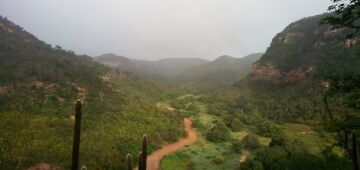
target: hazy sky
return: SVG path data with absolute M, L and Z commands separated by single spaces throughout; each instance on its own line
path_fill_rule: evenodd
M 87 54 L 93 56 L 111 52 L 120 55 L 132 58 L 149 59 L 154 59 L 174 57 L 196 57 L 212 59 L 224 54 L 236 57 L 241 57 L 250 53 L 265 51 L 274 36 L 292 22 L 308 16 L 324 13 L 329 5 L 331 0 L 0 0 L 0 15 L 4 16 L 27 30 L 42 40 L 53 45 L 59 45 L 66 49 L 72 50 L 80 54 Z

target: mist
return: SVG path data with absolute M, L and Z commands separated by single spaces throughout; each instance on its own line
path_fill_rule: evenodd
M 131 58 L 154 60 L 162 58 L 190 58 L 194 57 L 208 59 L 213 59 L 221 55 L 230 55 L 236 57 L 241 57 L 251 53 L 264 52 L 270 44 L 273 37 L 284 29 L 288 24 L 304 17 L 320 14 L 326 12 L 331 0 L 240 0 L 150 0 L 105 0 L 101 1 L 93 0 L 0 0 L 0 14 L 19 25 L 42 40 L 53 45 L 59 45 L 65 49 L 71 50 L 79 54 L 87 54 L 91 56 L 96 56 L 106 53 L 114 53 Z

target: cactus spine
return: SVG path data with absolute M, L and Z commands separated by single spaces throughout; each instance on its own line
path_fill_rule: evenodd
M 72 157 L 72 164 L 71 169 L 73 170 L 77 170 L 78 168 L 80 143 L 81 118 L 81 107 L 82 105 L 80 100 L 77 100 L 75 106 L 75 123 L 73 140 Z
M 126 166 L 127 164 L 126 169 L 129 170 L 133 170 L 132 165 L 132 156 L 129 152 L 129 155 L 128 153 L 126 159 L 127 163 Z

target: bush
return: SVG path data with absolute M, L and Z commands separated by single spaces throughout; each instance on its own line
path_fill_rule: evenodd
M 214 165 L 219 165 L 223 163 L 224 162 L 224 158 L 220 157 L 216 157 L 212 159 L 212 163 L 216 164 Z
M 242 170 L 262 170 L 264 169 L 262 163 L 260 161 L 252 160 L 254 159 L 250 159 L 246 161 L 242 164 L 241 164 L 239 169 Z
M 260 147 L 261 145 L 257 138 L 254 134 L 250 134 L 246 136 L 245 136 L 242 141 L 242 146 L 243 144 L 244 148 L 251 150 L 255 149 Z
M 258 128 L 258 134 L 266 137 L 273 137 L 281 135 L 281 131 L 275 124 L 270 121 L 264 121 L 263 124 L 262 122 Z
M 269 145 L 270 147 L 278 145 L 276 146 L 285 146 L 289 141 L 289 140 L 286 136 L 282 135 L 278 136 L 276 136 L 272 137 L 271 141 Z
M 206 137 L 209 141 L 214 142 L 223 142 L 229 140 L 231 136 L 229 131 L 228 129 L 223 122 L 216 122 L 215 126 L 214 126 L 207 132 Z
M 228 127 L 232 130 L 230 131 L 237 132 L 238 132 L 242 130 L 244 126 L 242 122 L 238 119 L 235 117 L 231 115 L 225 115 L 223 119 L 227 127 Z
M 235 153 L 241 153 L 243 149 L 243 145 L 242 142 L 238 141 L 232 143 L 232 148 Z

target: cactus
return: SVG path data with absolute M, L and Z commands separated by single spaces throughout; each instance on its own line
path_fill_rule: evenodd
M 148 146 L 147 136 L 145 135 L 143 135 L 142 142 L 143 142 L 142 145 L 142 157 L 141 157 L 143 165 L 143 169 L 139 169 L 142 170 L 146 170 L 147 164 L 147 144 Z
M 77 170 L 78 168 L 79 156 L 80 138 L 81 120 L 81 107 L 82 105 L 80 100 L 77 100 L 75 106 L 75 121 L 74 134 L 73 141 L 72 158 L 72 164 L 71 169 L 73 170 Z
M 139 152 L 138 157 L 138 170 L 142 170 L 143 169 L 142 156 L 142 152 Z
M 127 154 L 126 161 L 127 161 L 126 166 L 127 164 L 126 169 L 129 170 L 133 170 L 132 165 L 132 156 L 129 152 L 129 154 Z
M 352 157 L 354 166 L 354 170 L 358 170 L 360 169 L 359 160 L 358 161 L 359 157 L 358 155 L 357 142 L 356 133 L 354 130 L 352 133 L 352 146 L 353 144 L 352 149 L 353 153 Z

